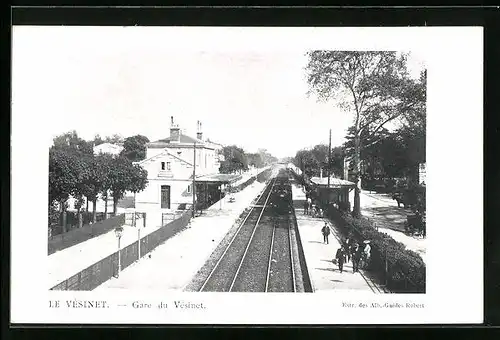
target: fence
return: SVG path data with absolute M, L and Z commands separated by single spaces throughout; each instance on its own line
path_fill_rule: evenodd
M 163 213 L 162 214 L 162 222 L 161 226 L 164 226 L 169 223 L 180 218 L 184 213 L 187 210 L 177 210 L 173 212 Z
M 63 213 L 61 213 L 54 223 L 49 223 L 49 238 L 53 238 L 53 237 L 64 233 L 63 222 L 64 224 Z M 65 228 L 67 232 L 78 228 L 78 216 L 77 212 L 67 211 L 66 214 L 66 224 Z M 97 212 L 95 221 L 92 223 L 96 223 L 101 221 L 115 216 L 115 213 L 109 213 Z M 82 212 L 82 223 L 84 226 L 89 225 L 91 221 L 93 221 L 93 212 Z
M 69 247 L 105 233 L 111 230 L 117 226 L 122 226 L 125 222 L 124 214 L 107 219 L 106 219 L 91 225 L 87 225 L 81 228 L 75 228 L 67 232 L 51 237 L 48 241 L 48 253 L 49 255 L 55 252 Z
M 139 259 L 139 255 L 142 257 L 147 254 L 188 225 L 191 215 L 191 211 L 187 210 L 177 219 L 172 221 L 161 228 L 144 237 L 130 245 L 120 250 L 120 256 L 118 255 L 118 251 L 112 254 L 55 286 L 50 290 L 92 290 L 112 277 L 118 275 L 119 271 L 119 264 L 118 258 L 120 257 L 120 268 L 124 269 Z

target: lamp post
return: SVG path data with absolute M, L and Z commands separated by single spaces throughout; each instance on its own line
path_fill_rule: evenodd
M 115 234 L 118 240 L 118 271 L 117 276 L 118 278 L 121 270 L 121 254 L 120 248 L 121 250 L 120 243 L 121 238 L 123 231 L 123 227 L 119 226 L 115 228 Z

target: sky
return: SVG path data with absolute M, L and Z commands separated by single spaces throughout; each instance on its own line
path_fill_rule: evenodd
M 49 139 L 73 129 L 83 138 L 91 139 L 97 134 L 104 136 L 119 134 L 126 137 L 138 134 L 145 135 L 152 141 L 168 137 L 171 115 L 187 135 L 195 136 L 197 119 L 202 122 L 204 136 L 222 144 L 235 144 L 252 153 L 263 147 L 277 157 L 293 156 L 300 149 L 328 142 L 328 132 L 332 129 L 332 146 L 342 145 L 347 127 L 352 123 L 352 115 L 337 108 L 335 102 L 318 103 L 315 97 L 308 97 L 304 68 L 307 62 L 306 50 L 257 48 L 237 49 L 223 48 L 206 44 L 195 45 L 188 37 L 181 43 L 174 37 L 158 29 L 153 33 L 128 27 L 103 28 L 76 27 L 15 27 L 13 31 L 12 97 L 13 115 L 21 111 L 25 114 L 43 115 L 49 123 L 44 126 Z M 409 62 L 411 74 L 418 75 L 423 66 L 420 58 L 412 57 Z

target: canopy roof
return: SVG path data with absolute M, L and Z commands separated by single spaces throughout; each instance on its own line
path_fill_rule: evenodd
M 345 180 L 333 177 L 330 177 L 330 188 L 352 187 L 355 187 L 355 183 Z M 328 178 L 326 177 L 321 177 L 323 178 L 317 177 L 313 177 L 309 180 L 311 180 L 311 182 L 318 186 L 325 187 L 329 186 L 328 185 Z
M 223 183 L 232 183 L 236 181 L 240 178 L 241 178 L 241 175 L 235 174 L 212 174 L 208 175 L 204 175 L 196 178 L 196 182 L 204 182 Z

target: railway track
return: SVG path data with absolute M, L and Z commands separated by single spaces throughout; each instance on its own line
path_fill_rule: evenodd
M 198 291 L 223 292 L 295 292 L 297 287 L 294 266 L 293 246 L 294 238 L 292 238 L 293 218 L 290 214 L 277 215 L 269 203 L 274 194 L 273 190 L 277 182 L 276 176 L 268 184 L 254 203 L 240 225 L 231 240 L 203 283 Z

